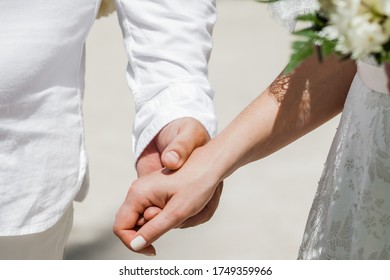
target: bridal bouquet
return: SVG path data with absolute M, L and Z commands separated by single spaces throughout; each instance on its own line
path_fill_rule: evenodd
M 316 46 L 320 59 L 324 56 L 334 53 L 338 54 L 344 57 L 356 60 L 372 57 L 380 64 L 384 62 L 390 61 L 390 0 L 317 0 L 319 8 L 315 12 L 297 17 L 297 22 L 303 22 L 308 23 L 308 27 L 292 32 L 301 38 L 293 43 L 293 52 L 289 64 L 286 69 L 286 72 L 290 72 L 306 58 L 312 55 L 314 51 L 313 46 Z M 279 0 L 260 1 L 261 2 L 275 2 Z

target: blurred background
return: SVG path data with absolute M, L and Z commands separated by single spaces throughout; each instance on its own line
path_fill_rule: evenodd
M 213 218 L 206 224 L 190 229 L 171 231 L 155 243 L 158 255 L 152 259 L 296 259 L 307 217 L 327 153 L 338 124 L 338 117 L 320 128 L 273 155 L 241 169 L 226 180 L 219 208 Z M 117 19 L 116 14 L 96 21 L 87 41 L 87 71 L 84 109 L 87 147 L 90 161 L 90 192 L 84 203 L 76 203 L 74 225 L 66 255 L 66 259 L 151 259 L 127 250 L 111 231 L 116 212 L 123 200 L 132 181 L 136 178 L 133 155 L 131 149 L 131 133 L 134 116 L 134 102 L 125 78 L 127 60 Z M 252 0 L 217 0 L 218 20 L 214 30 L 214 48 L 210 62 L 210 81 L 216 92 L 215 103 L 220 131 L 243 109 L 270 84 L 287 62 L 292 38 L 288 31 L 273 21 L 265 5 Z

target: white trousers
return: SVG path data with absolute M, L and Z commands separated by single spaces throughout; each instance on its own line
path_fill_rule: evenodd
M 73 206 L 71 206 L 65 213 L 64 215 L 54 226 L 43 232 L 33 234 L 17 236 L 12 236 L 0 237 L 0 260 L 54 260 L 63 259 L 65 247 L 73 224 Z

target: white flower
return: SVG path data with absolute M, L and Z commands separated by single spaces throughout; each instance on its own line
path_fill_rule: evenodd
M 376 12 L 381 14 L 383 15 L 390 16 L 390 1 L 388 0 L 362 0 L 362 2 L 363 2 L 370 7 L 372 7 Z
M 352 59 L 361 59 L 366 57 L 373 53 L 381 52 L 383 49 L 383 45 L 389 39 L 385 35 L 383 31 L 382 27 L 379 23 L 375 22 L 371 22 L 370 17 L 366 15 L 361 16 L 357 16 L 350 21 L 350 29 L 340 39 L 339 43 L 336 48 L 344 51 L 348 51 L 352 53 Z
M 320 0 L 320 4 L 325 4 L 320 8 L 329 10 L 325 12 L 329 18 L 329 24 L 322 30 L 321 35 L 328 39 L 337 41 L 336 50 L 341 53 L 347 55 L 351 54 L 353 59 L 362 59 L 371 54 L 383 51 L 383 45 L 390 39 L 390 21 L 383 22 L 382 18 L 377 16 L 373 11 L 380 13 L 385 10 L 383 8 L 390 5 L 390 0 Z

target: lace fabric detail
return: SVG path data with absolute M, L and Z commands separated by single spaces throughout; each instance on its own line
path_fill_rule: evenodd
M 364 86 L 359 77 L 356 76 L 346 101 L 341 121 L 326 162 L 325 166 L 309 216 L 298 258 L 303 259 L 390 259 L 390 96 L 373 91 Z
M 318 9 L 318 4 L 317 0 L 280 0 L 276 2 L 269 5 L 269 9 L 274 19 L 280 24 L 291 30 L 295 29 L 296 20 L 296 16 L 311 12 Z

